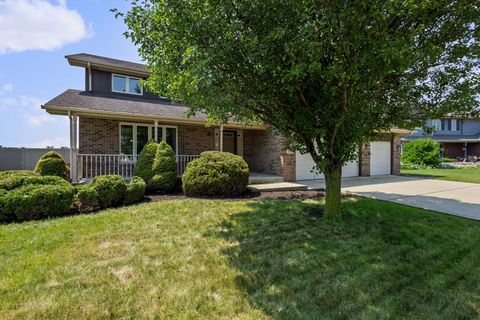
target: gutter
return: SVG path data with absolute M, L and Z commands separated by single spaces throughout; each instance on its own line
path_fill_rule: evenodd
M 88 116 L 114 118 L 122 118 L 132 120 L 132 119 L 148 121 L 160 121 L 168 123 L 193 124 L 200 124 L 204 125 L 207 123 L 205 119 L 195 119 L 179 117 L 170 116 L 148 115 L 131 113 L 121 112 L 90 110 L 86 110 L 82 108 L 70 107 L 67 108 L 63 107 L 47 105 L 41 105 L 41 108 L 47 111 L 48 113 L 58 115 L 67 115 L 71 112 L 75 112 L 79 116 L 81 115 Z M 235 128 L 243 128 L 250 129 L 265 130 L 268 126 L 260 125 L 244 125 L 237 123 L 232 122 L 225 124 L 226 127 Z

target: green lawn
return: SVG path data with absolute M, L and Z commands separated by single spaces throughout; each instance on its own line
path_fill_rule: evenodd
M 319 209 L 319 203 L 312 200 L 229 201 L 188 199 L 143 204 L 86 215 L 74 216 L 45 221 L 0 225 L 0 319 L 56 319 L 152 318 L 165 319 L 291 319 L 347 318 L 380 319 L 391 318 L 414 319 L 442 318 L 447 319 L 480 317 L 480 223 L 446 215 L 368 199 L 354 199 L 344 203 L 345 215 L 344 220 L 333 222 L 311 217 L 308 213 Z
M 407 170 L 402 170 L 401 173 L 405 175 L 410 175 L 429 176 L 441 180 L 456 181 L 463 182 L 480 183 L 480 167 L 476 168 L 466 168 L 444 169 L 429 169 Z

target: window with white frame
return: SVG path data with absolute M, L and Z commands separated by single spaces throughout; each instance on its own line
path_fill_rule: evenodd
M 112 74 L 112 91 L 119 93 L 125 93 L 139 95 L 143 95 L 143 88 L 140 83 L 141 79 L 133 77 L 115 74 Z
M 155 126 L 147 124 L 125 123 L 120 123 L 120 153 L 128 155 L 138 155 L 146 144 L 151 139 L 155 139 Z M 178 136 L 177 131 L 178 133 L 177 127 L 171 126 L 159 125 L 157 128 L 158 134 L 157 142 L 164 140 L 170 145 L 177 155 Z
M 440 120 L 432 120 L 432 125 L 435 131 L 438 131 L 442 129 L 442 121 Z

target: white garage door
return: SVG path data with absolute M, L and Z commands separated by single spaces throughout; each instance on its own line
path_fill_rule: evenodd
M 308 153 L 303 155 L 298 152 L 296 154 L 296 180 L 324 179 L 324 175 L 313 172 L 311 171 L 315 165 L 314 161 Z M 357 161 L 352 161 L 344 166 L 342 169 L 342 176 L 345 177 L 359 176 L 359 166 Z
M 370 143 L 370 154 L 371 152 L 370 161 L 370 176 L 381 175 L 387 175 L 391 174 L 391 143 L 383 141 L 374 141 Z

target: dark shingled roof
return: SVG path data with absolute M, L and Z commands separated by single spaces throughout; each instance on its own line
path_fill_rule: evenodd
M 88 63 L 95 67 L 101 67 L 115 69 L 124 70 L 128 70 L 138 74 L 141 74 L 147 76 L 150 74 L 145 65 L 143 64 L 131 62 L 99 56 L 90 54 L 82 53 L 65 56 L 71 65 L 86 67 Z
M 126 114 L 142 116 L 152 116 L 189 119 L 194 120 L 205 120 L 205 114 L 199 114 L 189 117 L 185 115 L 188 109 L 187 107 L 173 103 L 167 99 L 151 100 L 143 98 L 139 98 L 132 96 L 124 96 L 120 94 L 116 94 L 96 93 L 69 89 L 64 92 L 43 105 L 42 107 L 48 111 L 58 110 L 67 111 L 72 108 L 74 111 L 115 113 L 122 114 Z

